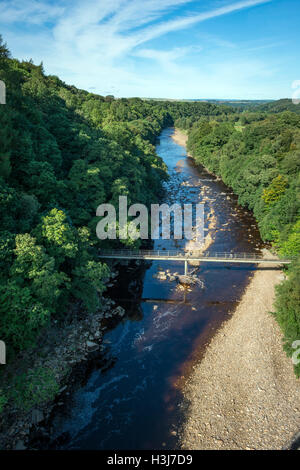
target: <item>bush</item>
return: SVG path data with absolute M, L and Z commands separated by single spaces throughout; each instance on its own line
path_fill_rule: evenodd
M 7 398 L 6 396 L 0 388 L 0 414 L 2 413 L 7 402 Z
M 292 347 L 293 342 L 300 339 L 300 281 L 299 283 L 300 275 L 300 257 L 293 264 L 289 270 L 288 275 L 288 279 L 276 287 L 277 294 L 275 304 L 275 312 L 273 313 L 283 332 L 284 336 L 284 347 L 288 355 L 291 357 L 295 350 Z M 295 371 L 298 377 L 300 377 L 300 364 L 295 365 Z
M 59 389 L 59 385 L 56 381 L 54 372 L 50 369 L 44 369 L 40 367 L 33 370 L 29 370 L 27 373 L 23 373 L 15 377 L 12 382 L 12 392 L 11 390 L 10 395 L 17 407 L 26 411 L 30 410 L 32 407 L 40 405 L 49 401 L 53 400 L 58 393 Z

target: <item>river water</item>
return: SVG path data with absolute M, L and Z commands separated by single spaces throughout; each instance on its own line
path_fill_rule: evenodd
M 203 263 L 199 266 L 190 267 L 204 284 L 204 289 L 197 285 L 189 291 L 180 290 L 176 281 L 160 280 L 154 276 L 160 269 L 183 274 L 183 263 L 162 261 L 155 261 L 141 267 L 134 262 L 121 268 L 117 286 L 111 293 L 128 312 L 121 322 L 105 335 L 106 356 L 110 366 L 105 370 L 95 367 L 82 387 L 75 391 L 66 410 L 54 418 L 53 427 L 57 438 L 55 448 L 78 449 L 173 449 L 178 446 L 178 435 L 188 406 L 181 393 L 181 389 L 195 362 L 200 359 L 205 345 L 217 327 L 230 315 L 240 298 L 255 268 L 250 265 L 228 265 Z M 212 252 L 230 251 L 255 253 L 260 251 L 262 244 L 256 224 L 251 215 L 239 206 L 229 188 L 201 168 L 195 166 L 183 147 L 172 140 L 173 127 L 162 131 L 156 151 L 164 160 L 168 167 L 170 179 L 166 185 L 165 202 L 197 203 L 204 202 L 207 249 Z M 187 241 L 156 240 L 153 249 L 181 249 Z

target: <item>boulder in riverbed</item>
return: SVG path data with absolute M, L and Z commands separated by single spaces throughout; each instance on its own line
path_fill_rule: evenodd
M 31 420 L 33 424 L 37 424 L 43 421 L 44 417 L 43 412 L 37 409 L 33 409 L 32 412 Z
M 124 316 L 126 312 L 125 313 L 125 309 L 120 306 L 119 306 L 115 308 L 112 313 L 113 313 L 114 316 L 118 316 L 117 315 L 122 317 Z
M 99 345 L 89 340 L 86 343 L 87 348 L 90 350 L 95 350 L 99 348 Z

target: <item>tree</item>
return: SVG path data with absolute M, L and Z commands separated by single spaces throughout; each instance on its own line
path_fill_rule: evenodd
M 50 320 L 50 312 L 41 303 L 36 301 L 30 292 L 30 288 L 21 286 L 16 281 L 10 281 L 6 284 L 0 283 L 0 331 L 1 337 L 7 345 L 8 354 L 12 354 L 14 350 L 17 352 L 34 345 L 37 336 L 40 331 Z
M 274 178 L 268 188 L 264 189 L 263 195 L 262 197 L 266 205 L 269 206 L 277 202 L 279 198 L 283 195 L 286 189 L 287 185 L 287 179 L 281 175 L 279 175 L 275 178 Z
M 284 256 L 295 256 L 299 254 L 300 252 L 300 218 L 291 228 L 289 232 L 288 238 L 280 243 L 280 253 Z
M 10 271 L 11 276 L 16 279 L 20 286 L 30 286 L 31 295 L 44 305 L 50 312 L 54 313 L 56 308 L 58 299 L 61 293 L 61 288 L 64 284 L 65 289 L 69 280 L 65 274 L 57 270 L 55 264 L 55 259 L 48 256 L 43 247 L 36 244 L 36 240 L 28 234 L 16 236 L 15 258 Z
M 11 55 L 6 43 L 4 43 L 2 36 L 1 34 L 0 37 L 0 62 L 2 58 L 3 59 L 7 59 L 10 58 Z
M 54 208 L 46 216 L 42 217 L 42 222 L 38 226 L 35 232 L 38 238 L 45 246 L 48 252 L 56 261 L 59 264 L 63 263 L 66 257 L 69 258 L 75 258 L 78 252 L 78 248 L 76 238 L 76 233 L 67 220 L 67 215 L 61 210 Z
M 285 349 L 289 356 L 293 355 L 294 350 L 292 347 L 294 341 L 299 340 L 300 336 L 300 281 L 299 283 L 300 275 L 300 260 L 299 256 L 289 271 L 288 280 L 281 283 L 276 289 L 277 294 L 275 302 L 275 310 L 274 315 L 280 326 L 284 334 Z M 300 364 L 295 365 L 295 371 L 299 378 L 300 376 Z
M 84 265 L 76 266 L 73 272 L 74 280 L 72 286 L 72 294 L 83 302 L 84 307 L 91 312 L 96 311 L 100 304 L 101 296 L 105 289 L 106 289 L 104 279 L 108 277 L 109 271 L 107 265 L 91 260 Z

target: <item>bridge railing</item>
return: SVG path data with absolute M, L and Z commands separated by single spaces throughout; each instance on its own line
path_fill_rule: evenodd
M 119 257 L 127 256 L 125 257 L 143 258 L 148 256 L 155 257 L 183 258 L 210 258 L 233 259 L 263 259 L 263 256 L 261 254 L 249 253 L 240 253 L 218 252 L 213 252 L 207 251 L 203 253 L 199 250 L 188 251 L 168 250 L 125 250 L 100 250 L 100 256 L 107 256 Z

